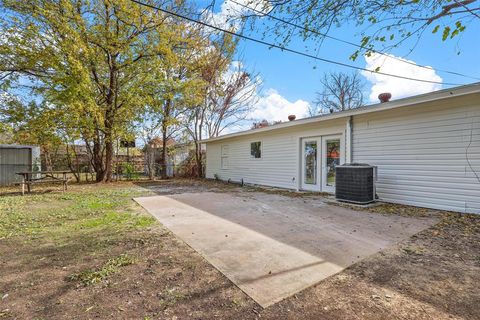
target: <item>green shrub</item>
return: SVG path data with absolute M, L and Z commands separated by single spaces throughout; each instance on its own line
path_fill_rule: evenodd
M 130 163 L 125 163 L 123 166 L 123 171 L 126 179 L 131 180 L 138 180 L 139 176 L 135 171 L 134 165 Z

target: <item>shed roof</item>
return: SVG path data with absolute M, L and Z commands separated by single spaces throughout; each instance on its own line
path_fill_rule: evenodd
M 480 82 L 471 84 L 437 91 L 395 100 L 389 102 L 372 104 L 360 108 L 305 118 L 292 121 L 284 122 L 266 127 L 256 129 L 252 129 L 224 135 L 204 140 L 202 142 L 207 143 L 241 136 L 276 130 L 289 127 L 298 126 L 306 124 L 347 117 L 357 115 L 405 107 L 421 103 L 436 101 L 456 97 L 478 93 L 480 93 Z
M 0 149 L 28 149 L 39 148 L 39 146 L 31 145 L 25 145 L 7 144 L 0 144 Z

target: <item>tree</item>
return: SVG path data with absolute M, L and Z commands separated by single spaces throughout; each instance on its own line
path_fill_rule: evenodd
M 11 138 L 11 142 L 30 145 L 38 145 L 40 149 L 47 170 L 53 170 L 56 166 L 61 165 L 65 162 L 72 172 L 77 181 L 80 181 L 80 172 L 81 168 L 78 161 L 78 155 L 75 149 L 75 141 L 79 139 L 79 135 L 78 130 L 74 129 L 73 119 L 68 114 L 64 114 L 60 108 L 57 108 L 45 102 L 38 103 L 34 101 L 26 103 L 18 98 L 13 96 L 9 99 L 3 101 L 3 107 L 0 111 L 0 126 L 7 128 Z M 66 158 L 59 158 L 60 153 Z M 66 147 L 63 150 L 62 145 Z
M 27 104 L 16 97 L 12 97 L 5 101 L 0 112 L 0 119 L 3 125 L 8 128 L 13 140 L 17 143 L 31 145 L 36 145 L 40 146 L 41 152 L 44 158 L 48 171 L 52 169 L 54 159 L 62 140 L 59 134 L 57 125 L 60 121 L 61 115 L 44 103 L 39 104 L 33 101 Z M 56 123 L 52 119 L 57 119 Z
M 468 25 L 474 21 L 480 21 L 480 0 L 429 0 L 421 1 L 385 0 L 381 1 L 371 0 L 346 1 L 328 0 L 320 1 L 314 0 L 270 0 L 271 10 L 269 14 L 286 18 L 291 24 L 286 26 L 282 21 L 274 20 L 278 27 L 274 28 L 282 43 L 288 42 L 294 34 L 298 34 L 292 24 L 303 27 L 299 32 L 304 38 L 323 40 L 324 34 L 329 32 L 332 27 L 338 27 L 342 25 L 352 23 L 365 30 L 362 34 L 361 49 L 357 50 L 350 56 L 353 60 L 363 51 L 369 52 L 380 45 L 385 48 L 393 46 L 398 46 L 408 39 L 415 37 L 419 40 L 425 31 L 439 33 L 443 41 L 454 38 L 466 29 Z
M 8 125 L 1 123 L 0 124 L 0 144 L 10 144 L 14 142 L 13 135 L 11 129 Z
M 26 77 L 34 93 L 73 118 L 90 153 L 97 181 L 111 181 L 115 142 L 146 104 L 143 85 L 157 67 L 154 63 L 156 56 L 166 60 L 173 55 L 175 48 L 183 44 L 182 36 L 186 23 L 179 28 L 179 24 L 171 24 L 166 16 L 154 9 L 141 6 L 128 0 L 69 0 L 32 0 L 24 1 L 2 0 L 2 8 L 6 14 L 2 17 L 1 26 L 2 40 L 0 44 L 0 77 L 3 89 L 10 89 L 15 85 L 20 85 Z M 175 1 L 176 9 L 184 4 L 180 1 Z M 160 6 L 160 2 L 150 1 Z
M 196 32 L 192 34 L 187 37 L 189 44 L 176 51 L 175 58 L 165 65 L 162 71 L 164 78 L 162 85 L 152 85 L 153 90 L 152 95 L 152 104 L 160 124 L 161 132 L 162 145 L 160 161 L 160 175 L 162 179 L 167 178 L 167 173 L 168 141 L 174 138 L 180 131 L 186 128 L 180 121 L 187 121 L 185 114 L 193 108 L 197 106 L 201 99 L 201 91 L 205 84 L 197 72 L 197 68 L 196 61 L 198 53 L 206 49 L 203 37 Z
M 357 73 L 345 74 L 347 73 L 337 73 L 332 73 L 324 74 L 321 83 L 322 87 L 321 91 L 317 92 L 317 97 L 312 108 L 310 108 L 309 112 L 311 116 L 320 114 L 329 113 L 354 109 L 364 105 L 364 99 L 363 94 L 364 84 Z
M 186 128 L 195 146 L 195 158 L 199 176 L 203 176 L 203 159 L 202 140 L 208 138 L 217 136 L 226 129 L 236 125 L 241 121 L 245 120 L 256 98 L 256 91 L 259 84 L 258 78 L 244 71 L 240 63 L 234 60 L 234 54 L 238 44 L 229 34 L 223 34 L 211 41 L 211 45 L 200 56 L 197 61 L 200 75 L 204 83 L 201 93 L 201 102 L 188 110 L 186 114 Z
M 1 95 L 0 93 L 0 108 L 1 106 L 0 113 L 0 144 L 12 144 L 14 141 L 14 132 L 13 128 L 12 123 L 7 120 L 8 116 L 5 112 L 5 110 L 9 108 L 7 107 L 11 102 L 11 98 L 7 95 Z
M 207 103 L 209 104 L 208 112 L 205 113 L 205 123 L 208 137 L 216 137 L 225 130 L 242 122 L 246 119 L 253 106 L 257 101 L 258 97 L 256 93 L 260 84 L 258 76 L 250 74 L 243 69 L 243 65 L 239 62 L 231 64 L 228 69 L 224 73 L 217 77 L 216 81 L 210 89 L 208 95 Z
M 182 37 L 183 41 L 181 45 L 174 49 L 174 53 L 168 60 L 161 57 L 153 57 L 152 61 L 157 68 L 151 71 L 151 75 L 144 85 L 144 95 L 148 97 L 148 102 L 142 115 L 140 122 L 144 132 L 147 136 L 146 143 L 146 151 L 150 154 L 146 157 L 152 162 L 152 151 L 149 145 L 153 138 L 160 137 L 162 142 L 159 164 L 161 177 L 166 179 L 167 175 L 168 142 L 177 137 L 185 127 L 181 121 L 186 121 L 185 114 L 192 108 L 199 104 L 201 97 L 201 92 L 205 84 L 199 74 L 197 60 L 200 53 L 208 49 L 209 42 L 208 35 L 203 33 L 201 29 L 186 25 L 181 20 L 178 29 L 184 26 Z M 150 163 L 153 169 L 155 163 Z M 151 175 L 153 170 L 149 170 Z

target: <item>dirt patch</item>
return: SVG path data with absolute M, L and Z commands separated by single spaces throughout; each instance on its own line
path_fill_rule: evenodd
M 476 216 L 427 210 L 421 214 L 441 216 L 439 223 L 394 247 L 375 254 L 311 288 L 266 309 L 262 309 L 191 249 L 158 224 L 151 222 L 142 210 L 130 200 L 135 196 L 206 191 L 225 192 L 254 192 L 234 185 L 194 180 L 172 180 L 158 183 L 119 183 L 107 185 L 73 185 L 67 194 L 55 191 L 22 197 L 11 195 L 0 197 L 0 319 L 281 319 L 479 319 L 480 293 L 480 219 Z M 97 282 L 87 285 L 80 281 L 72 281 L 69 276 L 89 270 L 100 271 L 110 260 L 123 255 L 133 258 L 133 262 L 120 267 Z M 374 209 L 378 214 L 399 214 L 414 215 L 415 207 L 394 206 Z M 307 195 L 305 201 L 324 201 L 320 196 Z
M 288 314 L 303 314 L 305 318 L 338 319 L 449 319 L 478 319 L 480 314 L 477 305 L 480 300 L 480 291 L 477 284 L 480 279 L 480 237 L 478 232 L 466 234 L 462 223 L 452 223 L 447 227 L 434 227 L 418 234 L 397 246 L 374 255 L 353 266 L 341 273 L 298 295 L 297 299 L 290 299 L 274 306 Z M 270 317 L 280 311 L 265 310 Z M 471 222 L 479 226 L 479 218 Z M 295 315 L 286 317 L 294 319 Z
M 141 219 L 146 213 L 130 199 L 134 196 L 151 194 L 148 190 L 141 189 L 131 184 L 74 186 L 68 194 L 52 193 L 47 200 L 42 193 L 32 196 L 9 198 L 0 198 L 0 204 L 11 213 L 10 219 L 23 225 L 14 230 L 4 231 L 0 241 L 0 319 L 152 319 L 177 317 L 181 319 L 190 318 L 210 318 L 212 314 L 229 315 L 239 319 L 245 307 L 254 308 L 255 304 L 216 270 L 184 244 L 155 222 L 144 227 Z M 24 220 L 27 208 L 30 204 L 37 208 L 32 220 Z M 118 257 L 129 257 L 128 263 L 117 263 L 113 272 L 109 271 Z M 48 210 L 38 203 L 46 201 L 51 204 Z M 0 227 L 7 228 L 11 225 L 4 223 Z
M 168 179 L 154 182 L 146 181 L 138 181 L 134 184 L 149 191 L 159 195 L 185 194 L 186 193 L 213 192 L 242 192 L 246 190 L 237 184 L 228 183 L 221 181 L 197 179 Z
M 229 314 L 235 315 L 235 304 L 252 304 L 245 295 L 231 284 L 220 274 L 183 244 L 170 235 L 146 230 L 123 236 L 121 240 L 116 235 L 108 239 L 99 239 L 107 243 L 100 248 L 79 250 L 72 256 L 70 246 L 60 247 L 46 244 L 34 250 L 28 246 L 17 248 L 12 255 L 7 253 L 12 247 L 4 243 L 0 244 L 2 278 L 1 282 L 2 296 L 9 295 L 2 300 L 0 311 L 4 318 L 31 319 L 85 319 L 100 318 L 125 319 L 162 318 L 170 314 L 182 319 L 195 315 L 199 318 L 208 318 L 213 309 L 227 309 Z M 106 277 L 103 281 L 86 286 L 82 281 L 71 281 L 71 275 L 90 269 L 100 269 L 110 258 L 126 253 L 131 257 L 135 257 L 136 262 L 130 265 L 124 266 L 117 272 Z

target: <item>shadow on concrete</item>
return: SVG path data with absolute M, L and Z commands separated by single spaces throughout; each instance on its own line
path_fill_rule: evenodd
M 410 237 L 434 224 L 436 220 L 394 216 L 387 216 L 364 212 L 360 212 L 323 203 L 321 199 L 296 199 L 274 194 L 254 193 L 228 193 L 206 192 L 192 193 L 169 194 L 170 198 L 247 228 L 283 243 L 301 250 L 340 266 L 346 267 L 368 256 Z
M 164 184 L 149 189 L 160 195 L 166 196 L 182 203 L 249 229 L 270 238 L 308 253 L 323 260 L 323 262 L 315 262 L 310 265 L 329 262 L 345 268 L 375 253 L 409 238 L 436 223 L 437 219 L 380 215 L 363 211 L 357 211 L 325 204 L 321 197 L 295 198 L 263 192 L 243 192 L 242 188 L 234 187 L 226 191 L 218 192 L 213 188 L 204 185 L 200 182 L 187 186 L 171 182 L 163 191 Z M 411 298 L 427 303 L 448 313 L 453 311 L 430 297 L 412 293 Z M 310 267 L 307 265 L 277 272 L 241 282 L 244 284 Z M 401 290 L 389 281 L 380 282 L 377 276 L 364 280 L 395 291 Z M 452 314 L 465 314 L 458 310 Z M 411 295 L 403 290 L 401 294 Z

